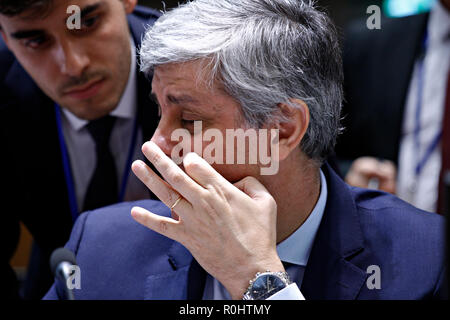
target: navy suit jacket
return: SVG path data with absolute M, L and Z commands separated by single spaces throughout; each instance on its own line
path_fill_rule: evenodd
M 397 163 L 400 144 L 405 105 L 409 86 L 416 58 L 422 53 L 421 48 L 428 20 L 429 13 L 399 18 L 387 18 L 383 17 L 381 30 L 367 30 L 365 19 L 354 22 L 347 28 L 344 37 L 343 57 L 344 67 L 344 85 L 345 99 L 342 113 L 344 132 L 338 138 L 336 153 L 341 160 L 353 160 L 362 156 L 370 156 L 387 159 Z
M 323 169 L 328 183 L 328 195 L 326 207 L 304 275 L 301 290 L 306 299 L 423 299 L 437 297 L 444 284 L 444 217 L 419 210 L 389 194 L 351 187 L 346 184 L 326 165 Z M 73 229 L 71 237 L 66 247 L 75 253 L 81 272 L 81 289 L 74 289 L 76 299 L 201 299 L 207 274 L 184 246 L 142 226 L 133 220 L 129 212 L 133 206 L 141 206 L 157 214 L 170 216 L 170 211 L 162 202 L 147 200 L 133 203 L 124 203 L 96 210 L 80 216 Z M 372 265 L 379 266 L 381 274 L 381 289 L 369 289 L 366 284 L 368 277 L 367 268 Z M 62 297 L 60 287 L 54 285 L 44 299 L 57 299 Z
M 23 222 L 32 235 L 41 252 L 41 261 L 42 265 L 33 277 L 32 289 L 29 298 L 41 299 L 51 286 L 53 280 L 48 263 L 51 252 L 55 249 L 64 245 L 68 239 L 73 226 L 58 139 L 54 106 L 54 102 L 42 92 L 0 39 L 0 219 L 0 280 L 2 287 L 0 294 L 9 298 L 18 298 L 18 285 L 9 263 L 18 243 L 19 233 L 19 222 Z M 143 133 L 144 140 L 149 140 L 156 129 L 159 120 L 157 107 L 149 98 L 151 87 L 149 81 L 136 64 L 137 85 L 138 121 Z M 138 6 L 128 17 L 130 31 L 136 46 L 140 46 L 142 36 L 147 26 L 153 24 L 160 14 L 154 10 Z

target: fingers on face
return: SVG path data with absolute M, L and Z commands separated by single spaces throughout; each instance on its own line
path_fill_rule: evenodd
M 167 207 L 171 208 L 181 196 L 178 192 L 173 189 L 170 185 L 163 180 L 149 167 L 143 162 L 137 159 L 132 165 L 132 170 L 136 175 Z M 184 212 L 189 212 L 192 208 L 191 204 L 187 200 L 181 199 L 176 205 L 177 212 L 181 214 Z
M 161 174 L 167 182 L 185 198 L 190 202 L 195 201 L 204 190 L 204 189 L 193 180 L 165 154 L 157 145 L 150 141 L 144 144 L 142 148 L 143 153 Z
M 271 212 L 277 212 L 277 204 L 275 200 L 265 187 L 254 177 L 249 176 L 235 183 L 234 182 L 234 186 L 243 192 L 247 196 L 256 201 L 255 205 L 259 206 L 265 210 L 270 209 Z
M 262 200 L 272 200 L 273 198 L 268 191 L 256 178 L 249 176 L 233 184 L 236 187 L 247 195 L 252 199 L 261 201 Z
M 207 189 L 214 187 L 226 188 L 232 185 L 222 176 L 205 160 L 195 153 L 190 152 L 183 159 L 183 165 L 188 175 L 193 178 L 196 182 L 202 186 Z

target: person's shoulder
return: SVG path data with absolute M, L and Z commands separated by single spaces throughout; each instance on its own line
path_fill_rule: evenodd
M 350 187 L 354 196 L 357 207 L 367 212 L 371 212 L 375 215 L 378 210 L 390 215 L 393 214 L 397 218 L 403 219 L 424 220 L 422 219 L 428 220 L 433 223 L 443 223 L 445 218 L 435 213 L 425 211 L 417 208 L 394 195 L 385 192 L 354 187 Z
M 154 20 L 158 19 L 161 15 L 161 12 L 152 8 L 147 7 L 143 6 L 137 5 L 134 10 L 132 14 L 132 15 L 143 20 Z
M 142 38 L 143 34 L 144 34 L 148 27 L 154 24 L 161 14 L 159 11 L 146 7 L 140 6 L 136 6 L 132 14 L 128 15 L 128 21 L 130 26 L 131 32 L 134 38 L 135 43 L 139 48 Z
M 362 189 L 354 187 L 350 187 L 355 197 L 355 202 L 360 212 L 376 220 L 380 220 L 380 223 L 388 223 L 394 225 L 406 221 L 410 224 L 416 225 L 417 228 L 425 228 L 429 229 L 430 227 L 437 228 L 443 227 L 445 223 L 445 218 L 438 214 L 421 210 L 391 194 L 374 190 Z
M 390 194 L 382 192 L 351 187 L 354 197 L 364 243 L 364 268 L 367 268 L 367 264 L 379 266 L 383 280 L 383 290 L 378 294 L 385 299 L 407 299 L 430 298 L 439 296 L 443 286 L 442 278 L 445 273 L 446 262 L 445 257 L 445 218 L 437 214 L 421 210 Z M 371 298 L 374 292 L 367 290 L 361 297 Z
M 97 232 L 99 229 L 110 230 L 120 228 L 134 228 L 138 225 L 131 216 L 131 209 L 136 206 L 141 207 L 153 213 L 164 216 L 170 216 L 170 211 L 161 201 L 151 200 L 138 200 L 140 201 L 124 202 L 104 207 L 88 212 L 85 224 L 96 229 Z
M 143 207 L 155 214 L 166 216 L 170 216 L 170 211 L 162 202 L 151 200 L 143 200 L 134 202 L 125 202 L 82 213 L 76 221 L 69 241 L 65 247 L 75 253 L 77 264 L 82 272 L 82 289 L 74 293 L 77 299 L 141 299 L 145 297 L 147 288 L 146 281 L 151 274 L 171 272 L 172 268 L 168 260 L 168 253 L 174 244 L 173 240 L 147 228 L 134 220 L 131 215 L 131 209 L 135 206 Z M 113 278 L 113 283 L 109 282 Z
M 172 243 L 172 240 L 153 231 L 135 221 L 131 215 L 131 209 L 136 206 L 142 207 L 155 214 L 163 216 L 170 217 L 171 212 L 162 202 L 153 200 L 142 200 L 133 202 L 125 202 L 108 206 L 81 214 L 76 223 L 71 238 L 73 250 L 80 254 L 79 249 L 82 255 L 100 255 L 99 248 L 107 248 L 110 253 L 120 254 L 124 254 L 133 247 L 133 251 L 144 252 L 144 247 L 148 247 L 148 243 L 157 244 L 151 247 L 155 254 L 161 250 L 167 249 Z
M 372 190 L 362 189 L 351 187 L 361 224 L 368 243 L 372 243 L 374 247 L 383 248 L 404 255 L 412 252 L 414 256 L 422 254 L 424 257 L 429 256 L 441 260 L 443 259 L 445 240 L 445 229 L 446 225 L 444 217 L 438 214 L 421 210 L 393 195 L 383 192 Z

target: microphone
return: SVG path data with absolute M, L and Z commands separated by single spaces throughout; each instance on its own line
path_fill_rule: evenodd
M 73 294 L 72 289 L 68 287 L 68 280 L 71 275 L 71 271 L 73 270 L 72 266 L 76 265 L 76 261 L 75 256 L 71 251 L 65 248 L 56 248 L 53 252 L 50 258 L 50 264 L 51 270 L 57 280 L 61 282 L 64 289 L 65 296 L 66 300 L 75 300 Z

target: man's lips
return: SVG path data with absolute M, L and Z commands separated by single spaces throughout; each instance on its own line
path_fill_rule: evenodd
M 104 83 L 104 79 L 102 78 L 100 79 L 99 79 L 79 87 L 73 88 L 69 90 L 64 92 L 64 96 L 65 95 L 78 99 L 86 99 L 91 97 L 95 95 L 99 90 L 103 84 Z

